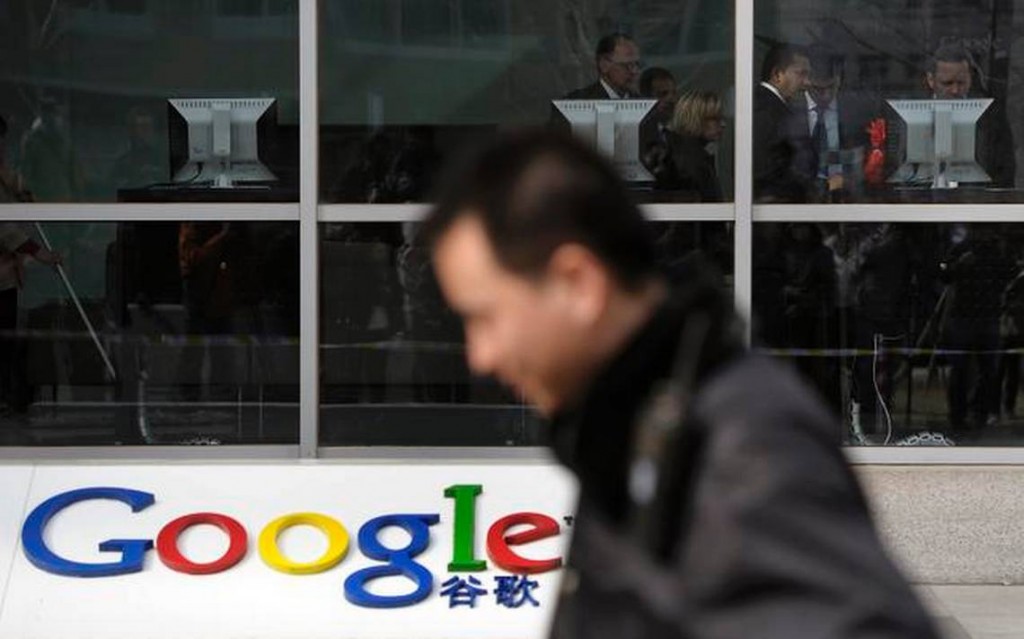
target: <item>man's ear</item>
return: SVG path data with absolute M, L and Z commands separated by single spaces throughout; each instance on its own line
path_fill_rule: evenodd
M 934 94 L 935 90 L 935 86 L 934 75 L 932 72 L 926 72 L 925 79 L 925 83 L 927 88 L 931 90 Z
M 546 278 L 553 294 L 560 296 L 566 310 L 578 321 L 585 325 L 592 325 L 602 316 L 606 309 L 615 284 L 608 267 L 587 247 L 576 243 L 567 243 L 557 248 L 549 259 L 546 271 Z

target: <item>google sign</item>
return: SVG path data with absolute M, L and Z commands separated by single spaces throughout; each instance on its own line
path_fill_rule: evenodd
M 249 552 L 250 533 L 245 524 L 229 514 L 217 512 L 194 512 L 176 517 L 161 527 L 154 538 L 109 539 L 98 542 L 100 552 L 120 553 L 116 562 L 78 562 L 59 555 L 46 543 L 46 528 L 53 518 L 72 505 L 95 500 L 111 500 L 125 504 L 136 514 L 155 504 L 157 495 L 136 488 L 100 486 L 74 489 L 56 494 L 34 507 L 21 528 L 22 549 L 28 561 L 39 569 L 55 575 L 91 578 L 113 577 L 143 571 L 147 553 L 155 548 L 157 556 L 167 569 L 187 575 L 210 575 L 227 572 L 244 560 Z M 441 513 L 385 513 L 363 522 L 355 539 L 360 553 L 378 563 L 353 571 L 344 580 L 344 597 L 354 605 L 367 608 L 393 608 L 410 606 L 426 599 L 433 590 L 434 575 L 416 559 L 430 546 L 430 527 L 440 522 Z M 318 512 L 298 512 L 281 515 L 262 525 L 256 538 L 260 557 L 269 568 L 290 575 L 318 574 L 331 569 L 343 561 L 351 547 L 349 529 L 337 518 Z M 542 513 L 521 511 L 507 514 L 492 522 L 486 533 L 486 554 L 496 566 L 515 574 L 535 574 L 554 570 L 562 566 L 562 557 L 526 558 L 513 548 L 561 534 L 559 521 Z M 474 542 L 477 529 L 477 498 L 484 491 L 481 484 L 452 484 L 443 489 L 443 497 L 451 501 L 453 533 L 447 569 L 452 572 L 479 572 L 487 569 L 487 561 L 476 556 Z M 225 552 L 213 561 L 195 562 L 179 550 L 179 540 L 185 531 L 200 525 L 214 526 L 224 533 L 229 543 Z M 324 555 L 311 561 L 293 561 L 279 548 L 279 537 L 295 525 L 315 528 L 328 541 Z M 378 579 L 398 577 L 408 580 L 414 589 L 400 594 L 380 594 L 369 586 Z M 391 528 L 403 529 L 410 540 L 398 549 L 381 542 L 382 531 Z

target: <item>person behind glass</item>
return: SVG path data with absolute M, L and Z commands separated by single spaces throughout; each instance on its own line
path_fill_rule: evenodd
M 755 197 L 761 202 L 806 202 L 813 187 L 814 169 L 807 164 L 807 148 L 810 143 L 809 132 L 800 130 L 793 105 L 809 86 L 810 64 L 808 54 L 802 47 L 780 43 L 769 50 L 762 65 L 761 81 L 755 89 L 753 104 L 753 161 L 754 179 L 753 184 Z
M 1021 361 L 1020 349 L 1024 347 L 1024 270 L 1020 270 L 1003 290 L 1001 297 L 1001 310 L 999 328 L 1001 353 L 997 377 L 997 386 L 999 390 L 1001 411 L 1000 420 L 1005 423 L 1014 419 L 1019 390 Z M 1022 263 L 1018 258 L 1018 269 Z
M 63 261 L 61 255 L 51 251 L 32 240 L 20 223 L 4 222 L 0 224 L 0 401 L 7 407 L 1 410 L 24 414 L 31 400 L 25 367 L 26 363 L 23 345 L 17 336 L 18 304 L 18 293 L 24 282 L 23 276 L 25 261 L 30 258 L 53 267 Z M 6 155 L 8 126 L 5 119 L 0 116 L 0 203 L 6 204 L 32 201 L 32 196 L 25 188 L 20 174 L 8 164 Z
M 183 284 L 183 294 L 187 315 L 186 331 L 189 336 L 221 338 L 235 333 L 235 312 L 245 297 L 241 282 L 248 274 L 239 235 L 228 222 L 184 222 L 179 225 L 178 246 L 179 266 Z M 200 398 L 200 389 L 206 382 L 202 374 L 203 359 L 210 355 L 210 380 L 222 379 L 231 365 L 230 356 L 224 348 L 207 348 L 211 345 L 204 342 L 200 349 L 190 347 L 183 349 L 178 365 L 177 376 L 185 400 L 195 401 Z
M 24 345 L 18 337 L 18 293 L 24 282 L 23 277 L 25 261 L 30 258 L 50 266 L 56 266 L 62 262 L 62 255 L 51 251 L 32 240 L 19 223 L 0 222 L 0 402 L 6 405 L 6 409 L 0 409 L 0 415 L 5 410 L 17 414 L 24 414 L 32 400 L 27 377 Z M 0 202 L 4 202 L 3 188 L 0 186 Z
M 571 92 L 562 99 L 572 100 L 595 99 L 629 99 L 638 97 L 638 82 L 642 66 L 639 47 L 631 37 L 621 33 L 614 33 L 603 36 L 598 42 L 595 53 L 595 60 L 598 76 L 597 81 Z
M 992 181 L 988 184 L 993 187 L 1012 188 L 1016 171 L 1013 139 L 1002 100 L 996 99 L 981 116 L 977 123 L 976 145 L 975 156 Z M 933 99 L 965 99 L 972 96 L 973 79 L 970 56 L 962 44 L 955 42 L 942 45 L 930 56 L 925 76 L 925 83 Z
M 66 105 L 60 104 L 55 97 L 46 95 L 40 98 L 38 115 L 23 137 L 21 155 L 25 182 L 38 202 L 69 202 L 81 195 L 82 180 L 78 163 L 71 144 L 69 118 Z
M 950 425 L 955 430 L 964 431 L 994 425 L 998 422 L 999 406 L 999 390 L 996 377 L 998 372 L 999 328 L 1003 291 L 1017 273 L 1016 261 L 992 225 L 974 225 L 956 224 L 951 229 L 948 251 L 940 264 L 940 278 L 947 285 L 942 312 L 941 347 L 952 352 L 947 357 L 950 373 L 947 395 Z
M 677 101 L 669 127 L 667 138 L 674 175 L 669 178 L 675 188 L 694 192 L 700 202 L 722 202 L 722 191 L 717 174 L 714 155 L 708 151 L 708 146 L 721 139 L 725 125 L 722 99 L 715 93 L 708 91 L 688 91 Z
M 839 151 L 867 146 L 866 124 L 869 118 L 865 117 L 863 110 L 849 94 L 841 93 L 842 79 L 839 66 L 833 57 L 820 53 L 811 56 L 809 80 L 799 115 L 809 137 L 810 165 L 814 178 L 816 199 L 827 201 L 840 199 L 843 192 L 857 186 L 851 182 L 855 176 L 846 174 Z
M 167 180 L 169 170 L 162 151 L 159 147 L 156 124 L 156 119 L 154 114 L 141 107 L 134 107 L 127 113 L 126 122 L 128 137 L 127 148 L 114 160 L 109 175 L 109 183 L 116 189 L 147 186 Z
M 837 283 L 834 254 L 824 243 L 824 235 L 819 224 L 802 222 L 788 224 L 788 235 L 785 247 L 785 282 L 784 289 L 786 328 L 785 347 L 797 349 L 821 349 L 831 344 L 835 321 L 834 312 L 836 303 Z M 796 356 L 795 361 L 796 367 L 819 392 L 836 414 L 840 414 L 840 389 L 838 363 L 835 358 L 818 354 Z
M 854 274 L 855 297 L 853 331 L 857 355 L 854 359 L 852 399 L 857 403 L 860 429 L 857 435 L 887 434 L 894 406 L 893 399 L 897 374 L 901 361 L 887 348 L 908 346 L 910 342 L 912 306 L 916 293 L 914 289 L 916 263 L 915 246 L 903 225 L 882 223 L 863 226 L 864 235 L 853 250 L 857 264 Z
M 662 67 L 651 67 L 644 70 L 640 76 L 639 83 L 639 97 L 658 100 L 640 130 L 640 144 L 641 160 L 646 167 L 655 177 L 657 188 L 663 188 L 661 175 L 671 173 L 668 138 L 668 128 L 678 96 L 677 82 L 671 72 Z
M 833 420 L 795 376 L 771 360 L 744 352 L 742 332 L 728 297 L 698 270 L 674 289 L 658 266 L 650 227 L 611 166 L 580 142 L 548 132 L 517 132 L 492 142 L 449 178 L 425 224 L 422 237 L 431 248 L 440 289 L 465 326 L 467 360 L 474 373 L 493 376 L 518 391 L 551 421 L 548 432 L 554 453 L 578 478 L 580 487 L 572 540 L 552 630 L 553 637 L 682 637 L 702 639 L 825 637 L 837 639 L 934 639 L 930 618 L 885 553 L 872 525 L 865 499 L 836 442 Z
M 668 125 L 672 118 L 675 106 L 678 99 L 678 87 L 676 79 L 670 71 L 662 67 L 649 67 L 642 72 L 639 81 L 639 97 L 655 99 L 657 103 L 649 117 L 653 117 L 659 126 L 659 131 L 663 131 Z

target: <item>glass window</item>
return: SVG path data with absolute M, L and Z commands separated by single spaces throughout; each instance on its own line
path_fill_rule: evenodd
M 998 203 L 1020 201 L 1021 170 L 1015 157 L 1024 137 L 1016 105 L 1021 102 L 1023 58 L 1017 45 L 1016 30 L 1024 5 L 1020 2 L 976 2 L 832 0 L 757 0 L 755 18 L 755 72 L 762 83 L 754 89 L 754 190 L 759 202 L 800 202 Z
M 297 201 L 298 131 L 298 49 L 297 4 L 266 0 L 175 3 L 138 0 L 107 0 L 94 2 L 6 3 L 0 10 L 0 113 L 7 125 L 7 137 L 2 140 L 8 167 L 22 182 L 18 198 L 37 202 L 196 201 Z
M 466 367 L 460 322 L 443 302 L 426 252 L 415 243 L 415 225 L 391 223 L 335 223 L 321 225 L 321 398 L 320 445 L 385 445 L 534 446 L 543 444 L 543 423 L 522 400 L 489 379 L 474 377 Z M 717 222 L 653 223 L 662 262 L 670 277 L 686 278 L 701 260 L 709 263 L 722 275 L 722 287 L 731 289 L 733 266 L 733 223 Z
M 842 422 L 844 442 L 857 445 L 907 444 L 1020 445 L 1022 421 L 1017 417 L 1024 313 L 1023 226 L 1016 224 L 977 224 L 955 223 L 903 224 L 877 223 L 823 224 L 793 222 L 754 224 L 753 283 L 754 327 L 763 349 L 790 361 L 819 392 Z
M 596 136 L 599 108 L 592 101 L 620 97 L 652 99 L 656 102 L 640 107 L 618 104 L 600 118 L 618 133 L 601 148 L 613 155 L 640 202 L 729 201 L 732 196 L 732 168 L 733 50 L 731 3 L 703 0 L 672 3 L 640 3 L 628 2 L 555 4 L 537 1 L 421 0 L 342 1 L 322 4 L 320 49 L 321 197 L 326 202 L 402 203 L 423 201 L 441 164 L 468 143 L 487 138 L 503 127 L 533 125 L 569 132 L 570 122 L 553 100 L 568 99 L 577 134 Z
M 296 443 L 298 430 L 298 228 L 291 222 L 173 222 L 25 223 L 1 222 L 0 229 L 0 441 L 1 445 L 48 445 Z M 54 252 L 60 257 L 60 269 L 51 266 Z

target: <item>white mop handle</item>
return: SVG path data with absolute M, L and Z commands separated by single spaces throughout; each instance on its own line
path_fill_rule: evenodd
M 111 361 L 106 351 L 103 347 L 96 332 L 81 303 L 61 264 L 57 264 L 56 268 L 65 287 L 73 301 L 79 313 L 89 332 L 93 342 L 99 353 L 108 371 L 112 380 L 116 380 L 117 376 Z M 34 223 L 39 235 L 47 249 L 52 252 L 53 248 L 47 236 L 38 222 Z

